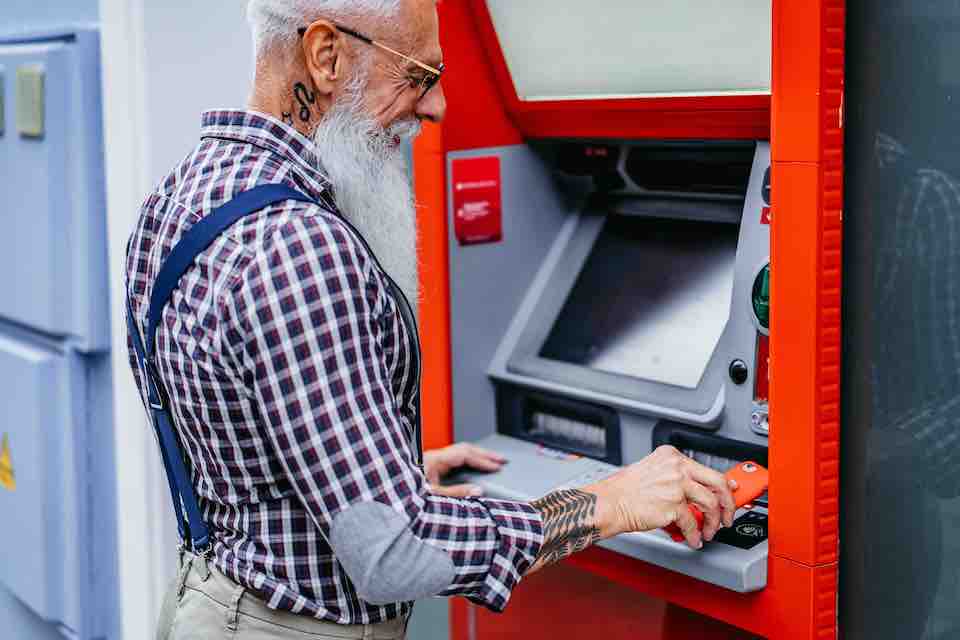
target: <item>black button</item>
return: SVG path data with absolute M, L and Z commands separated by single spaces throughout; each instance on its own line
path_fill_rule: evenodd
M 767 206 L 771 206 L 771 169 L 768 167 L 765 172 L 764 175 L 761 193 L 763 201 Z
M 747 365 L 743 360 L 737 359 L 730 364 L 729 371 L 730 378 L 735 384 L 740 385 L 744 384 L 748 380 L 749 371 Z

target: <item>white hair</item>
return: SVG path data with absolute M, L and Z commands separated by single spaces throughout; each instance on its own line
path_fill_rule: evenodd
M 362 109 L 362 94 L 366 80 L 365 73 L 359 72 L 318 125 L 313 135 L 322 170 L 331 182 L 334 200 L 344 215 L 362 234 L 383 268 L 400 287 L 415 309 L 419 293 L 418 280 L 416 212 L 410 176 L 401 143 L 413 139 L 419 132 L 421 123 L 414 117 L 398 122 L 385 129 Z
M 258 55 L 273 46 L 296 38 L 298 29 L 306 26 L 318 19 L 343 20 L 347 18 L 396 18 L 400 12 L 402 0 L 249 0 L 247 8 L 247 18 L 253 32 L 255 48 Z

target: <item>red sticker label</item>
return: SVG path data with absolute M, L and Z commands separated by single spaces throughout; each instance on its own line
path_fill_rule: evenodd
M 454 160 L 452 164 L 453 209 L 454 231 L 459 243 L 463 245 L 497 242 L 502 239 L 501 183 L 500 161 L 498 156 L 461 159 Z
M 761 212 L 761 216 L 760 220 L 761 224 L 768 225 L 771 223 L 772 212 L 770 207 L 763 207 Z

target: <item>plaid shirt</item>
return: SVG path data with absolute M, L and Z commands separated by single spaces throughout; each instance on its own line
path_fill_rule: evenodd
M 342 511 L 361 502 L 378 501 L 405 516 L 415 537 L 448 553 L 455 567 L 455 579 L 441 595 L 463 595 L 494 610 L 501 610 L 542 544 L 541 520 L 527 504 L 484 499 L 459 500 L 432 495 L 421 467 L 416 422 L 419 358 L 386 279 L 363 244 L 336 214 L 312 142 L 281 122 L 261 114 L 229 111 L 204 113 L 201 144 L 147 197 L 127 251 L 127 288 L 138 324 L 144 327 L 153 281 L 163 261 L 184 232 L 213 209 L 255 185 L 285 182 L 323 205 L 292 202 L 271 206 L 247 217 L 229 229 L 196 260 L 167 305 L 156 341 L 157 363 L 203 514 L 212 532 L 214 562 L 221 571 L 275 608 L 346 624 L 370 624 L 407 615 L 413 606 L 408 601 L 379 607 L 361 601 L 327 541 L 332 519 Z M 142 393 L 143 386 L 131 346 L 131 365 Z

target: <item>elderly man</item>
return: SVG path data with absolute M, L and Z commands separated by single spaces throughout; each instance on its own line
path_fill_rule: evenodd
M 441 487 L 439 477 L 460 465 L 495 471 L 506 461 L 465 444 L 422 455 L 419 428 L 419 348 L 413 304 L 417 298 L 415 210 L 400 143 L 416 135 L 421 121 L 440 121 L 446 105 L 438 79 L 443 67 L 435 0 L 251 0 L 248 7 L 258 55 L 250 110 L 206 112 L 199 145 L 146 199 L 127 251 L 131 365 L 157 429 L 184 539 L 179 577 L 165 600 L 158 638 L 258 637 L 402 638 L 415 598 L 460 595 L 501 611 L 521 578 L 611 535 L 679 524 L 691 546 L 698 547 L 733 519 L 733 500 L 723 477 L 666 448 L 596 485 L 551 494 L 530 504 L 486 499 L 475 486 Z M 702 533 L 686 505 L 695 502 L 706 515 Z

